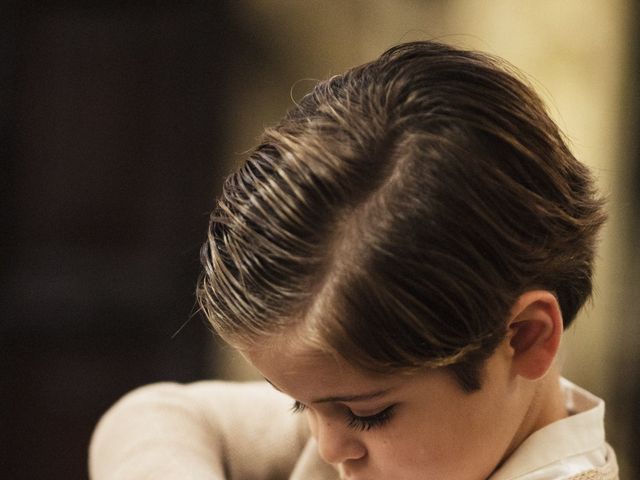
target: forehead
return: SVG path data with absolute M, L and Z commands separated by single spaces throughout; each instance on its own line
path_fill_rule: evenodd
M 258 369 L 265 378 L 277 389 L 295 398 L 303 401 L 330 396 L 349 396 L 371 391 L 392 388 L 402 382 L 403 377 L 399 375 L 386 375 L 367 372 L 352 365 L 342 357 L 313 349 L 307 346 L 280 342 L 273 344 L 265 344 L 241 351 L 244 357 Z

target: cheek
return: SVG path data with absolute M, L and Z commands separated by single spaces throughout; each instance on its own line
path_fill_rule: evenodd
M 417 415 L 409 409 L 397 411 L 391 422 L 384 428 L 378 431 L 372 431 L 366 438 L 367 449 L 373 469 L 377 473 L 374 478 L 401 478 L 405 480 L 440 478 L 450 478 L 438 476 L 441 467 L 450 461 L 446 456 L 447 449 L 441 443 L 449 441 L 441 435 L 446 431 L 423 415 Z
M 398 415 L 394 425 L 390 424 L 386 432 L 372 439 L 368 446 L 369 452 L 379 470 L 388 472 L 380 478 L 402 478 L 407 480 L 420 479 L 479 480 L 488 477 L 502 457 L 505 436 L 494 431 L 496 426 L 491 417 L 495 413 L 493 406 L 479 405 L 466 405 L 470 410 L 459 410 L 463 405 L 455 405 L 450 408 L 442 408 L 434 414 L 427 412 L 420 415 Z

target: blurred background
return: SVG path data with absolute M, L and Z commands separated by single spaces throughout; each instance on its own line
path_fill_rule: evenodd
M 51 1 L 4 1 L 0 7 L 0 131 L 2 222 L 2 315 L 0 319 L 0 463 L 3 479 L 86 479 L 86 451 L 92 429 L 102 413 L 125 392 L 143 384 L 163 380 L 186 382 L 206 378 L 252 378 L 253 372 L 214 339 L 196 310 L 193 292 L 199 270 L 198 249 L 205 236 L 207 218 L 223 179 L 244 157 L 265 126 L 276 121 L 315 81 L 369 60 L 398 42 L 430 38 L 503 56 L 527 74 L 568 137 L 577 156 L 592 167 L 609 199 L 610 221 L 604 233 L 598 261 L 595 298 L 568 333 L 565 344 L 565 375 L 606 399 L 608 435 L 620 458 L 623 479 L 640 478 L 637 450 L 640 439 L 640 295 L 640 263 L 635 252 L 640 244 L 640 144 L 636 135 L 640 112 L 638 6 L 633 0 L 540 0 L 396 0 L 116 2 Z

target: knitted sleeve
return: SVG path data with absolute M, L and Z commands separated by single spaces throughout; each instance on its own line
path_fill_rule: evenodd
M 161 480 L 280 479 L 287 479 L 308 438 L 306 423 L 303 418 L 292 415 L 290 411 L 290 400 L 265 383 L 235 383 L 215 381 L 207 381 L 186 385 L 163 383 L 143 387 L 128 394 L 115 404 L 102 418 L 94 431 L 89 450 L 89 470 L 91 480 Z

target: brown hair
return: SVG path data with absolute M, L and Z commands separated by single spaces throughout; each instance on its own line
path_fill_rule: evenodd
M 567 327 L 590 294 L 595 238 L 605 216 L 588 170 L 573 157 L 536 94 L 504 63 L 487 55 L 426 41 L 397 45 L 377 59 L 317 84 L 275 127 L 266 130 L 260 144 L 240 169 L 226 179 L 223 192 L 211 217 L 208 239 L 202 250 L 203 273 L 198 288 L 199 303 L 216 331 L 231 344 L 244 347 L 270 336 L 296 331 L 299 339 L 328 352 L 336 353 L 365 370 L 388 373 L 443 366 L 451 368 L 464 388 L 471 391 L 481 386 L 481 365 L 505 336 L 505 320 L 515 299 L 527 289 L 542 288 L 556 293 Z

